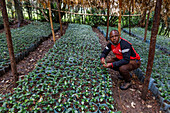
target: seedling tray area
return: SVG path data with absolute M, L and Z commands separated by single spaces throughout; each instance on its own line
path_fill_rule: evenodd
M 100 60 L 101 46 L 99 42 L 99 39 L 93 31 L 91 26 L 85 25 L 73 24 L 69 24 L 68 28 L 64 36 L 59 39 L 43 58 L 38 61 L 34 70 L 27 75 L 26 75 L 18 81 L 18 86 L 12 94 L 0 95 L 0 112 L 30 112 L 59 113 L 63 112 L 68 113 L 70 112 L 75 113 L 96 113 L 100 112 L 112 113 L 117 112 L 116 108 L 116 104 L 114 99 L 113 88 L 113 83 L 111 77 L 107 72 L 106 68 L 101 68 Z
M 166 36 L 157 35 L 156 42 L 156 47 L 168 54 L 170 54 L 170 37 Z M 135 27 L 133 28 L 131 28 L 131 34 L 136 37 L 142 40 L 144 40 L 145 28 Z M 151 31 L 148 30 L 147 32 L 146 41 L 148 43 L 150 43 Z M 124 31 L 127 33 L 129 33 L 129 28 L 123 28 L 123 32 Z
M 39 44 L 50 36 L 51 32 L 51 27 L 49 22 L 40 22 L 36 21 L 38 22 L 33 22 L 30 24 L 23 27 L 22 27 L 15 29 L 11 29 L 11 32 L 13 45 L 15 57 L 16 62 L 20 61 L 21 60 L 26 56 L 27 56 L 29 52 L 34 50 Z M 10 66 L 9 55 L 7 44 L 6 37 L 5 33 L 0 33 L 0 68 L 0 76 L 2 75 L 9 70 Z M 59 28 L 59 24 L 54 23 L 54 30 L 58 30 Z

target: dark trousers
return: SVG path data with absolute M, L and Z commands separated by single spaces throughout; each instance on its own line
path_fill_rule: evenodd
M 119 67 L 116 67 L 110 68 L 116 71 L 119 71 L 120 75 L 123 77 L 126 82 L 129 82 L 131 79 L 130 75 L 130 71 L 134 70 L 140 67 L 141 63 L 141 61 L 139 60 L 129 60 L 131 61 L 127 64 L 123 65 Z M 116 58 L 114 58 L 109 61 L 107 61 L 107 63 L 111 63 L 112 62 L 120 60 Z

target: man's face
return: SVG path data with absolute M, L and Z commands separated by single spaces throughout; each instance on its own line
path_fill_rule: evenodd
M 119 37 L 120 37 L 118 32 L 116 31 L 111 31 L 110 34 L 110 40 L 111 40 L 113 44 L 117 45 L 119 41 Z

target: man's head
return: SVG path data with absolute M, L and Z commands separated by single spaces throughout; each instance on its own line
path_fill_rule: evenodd
M 110 39 L 113 44 L 117 45 L 119 42 L 119 37 L 120 39 L 119 32 L 116 30 L 112 30 L 110 33 Z

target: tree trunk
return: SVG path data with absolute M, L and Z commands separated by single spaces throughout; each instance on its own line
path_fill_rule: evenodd
M 144 27 L 145 25 L 146 12 L 147 11 L 145 7 L 145 9 L 141 19 L 139 23 L 140 25 L 140 27 Z
M 106 37 L 106 41 L 108 41 L 108 36 L 109 24 L 109 12 L 110 2 L 109 4 L 110 0 L 107 0 L 107 30 Z
M 54 31 L 52 18 L 51 11 L 51 3 L 50 1 L 48 5 L 49 9 L 49 14 L 51 27 L 53 38 L 54 44 L 55 42 L 55 36 Z
M 169 26 L 168 26 L 165 31 L 163 35 L 166 36 L 168 35 L 169 30 Z
M 123 25 L 122 26 L 124 27 L 124 18 L 122 18 L 122 23 Z
M 25 7 L 27 11 L 29 18 L 29 20 L 32 20 L 32 7 L 28 7 L 32 5 L 31 4 L 29 0 L 27 1 L 23 4 L 27 6 Z
M 58 10 L 60 11 L 58 11 L 59 15 L 60 28 L 60 33 L 62 37 L 62 34 L 63 36 L 62 29 L 61 17 L 60 10 L 60 2 L 59 4 L 58 0 L 57 1 Z
M 163 21 L 162 22 L 161 29 L 158 34 L 161 35 L 164 29 L 165 25 Z
M 14 19 L 14 12 L 12 8 L 11 9 L 12 18 Z
M 81 22 L 83 25 L 83 14 L 81 17 L 82 22 Z M 83 10 L 81 6 L 81 13 L 83 13 Z
M 16 87 L 17 86 L 16 82 L 18 81 L 17 73 L 17 69 L 14 55 L 13 47 L 11 35 L 9 24 L 8 17 L 7 13 L 5 0 L 0 0 L 0 4 L 1 8 L 0 8 L 2 12 L 3 20 L 4 24 L 4 28 L 6 33 L 7 42 L 8 48 L 10 59 L 12 73 L 14 80 L 14 86 Z
M 19 28 L 20 26 L 20 25 L 24 20 L 24 18 L 23 14 L 22 9 L 19 5 L 19 1 L 18 0 L 14 0 L 15 10 L 17 14 L 18 26 Z
M 162 2 L 162 0 L 156 0 L 156 4 L 154 17 L 152 30 L 151 32 L 150 45 L 149 52 L 148 61 L 147 68 L 146 72 L 145 79 L 142 91 L 142 99 L 146 100 L 146 96 L 148 91 L 148 87 L 151 75 L 154 58 L 155 50 L 156 41 L 156 37 L 158 32 L 160 21 L 160 14 Z
M 149 9 L 147 20 L 146 24 L 144 37 L 144 41 L 146 41 L 147 32 L 149 20 L 150 12 L 150 11 Z
M 118 29 L 120 36 L 121 34 L 121 14 L 122 4 L 122 0 L 119 0 L 119 16 Z
M 129 35 L 131 35 L 131 15 L 130 17 L 131 11 L 131 4 L 130 2 L 129 11 Z

